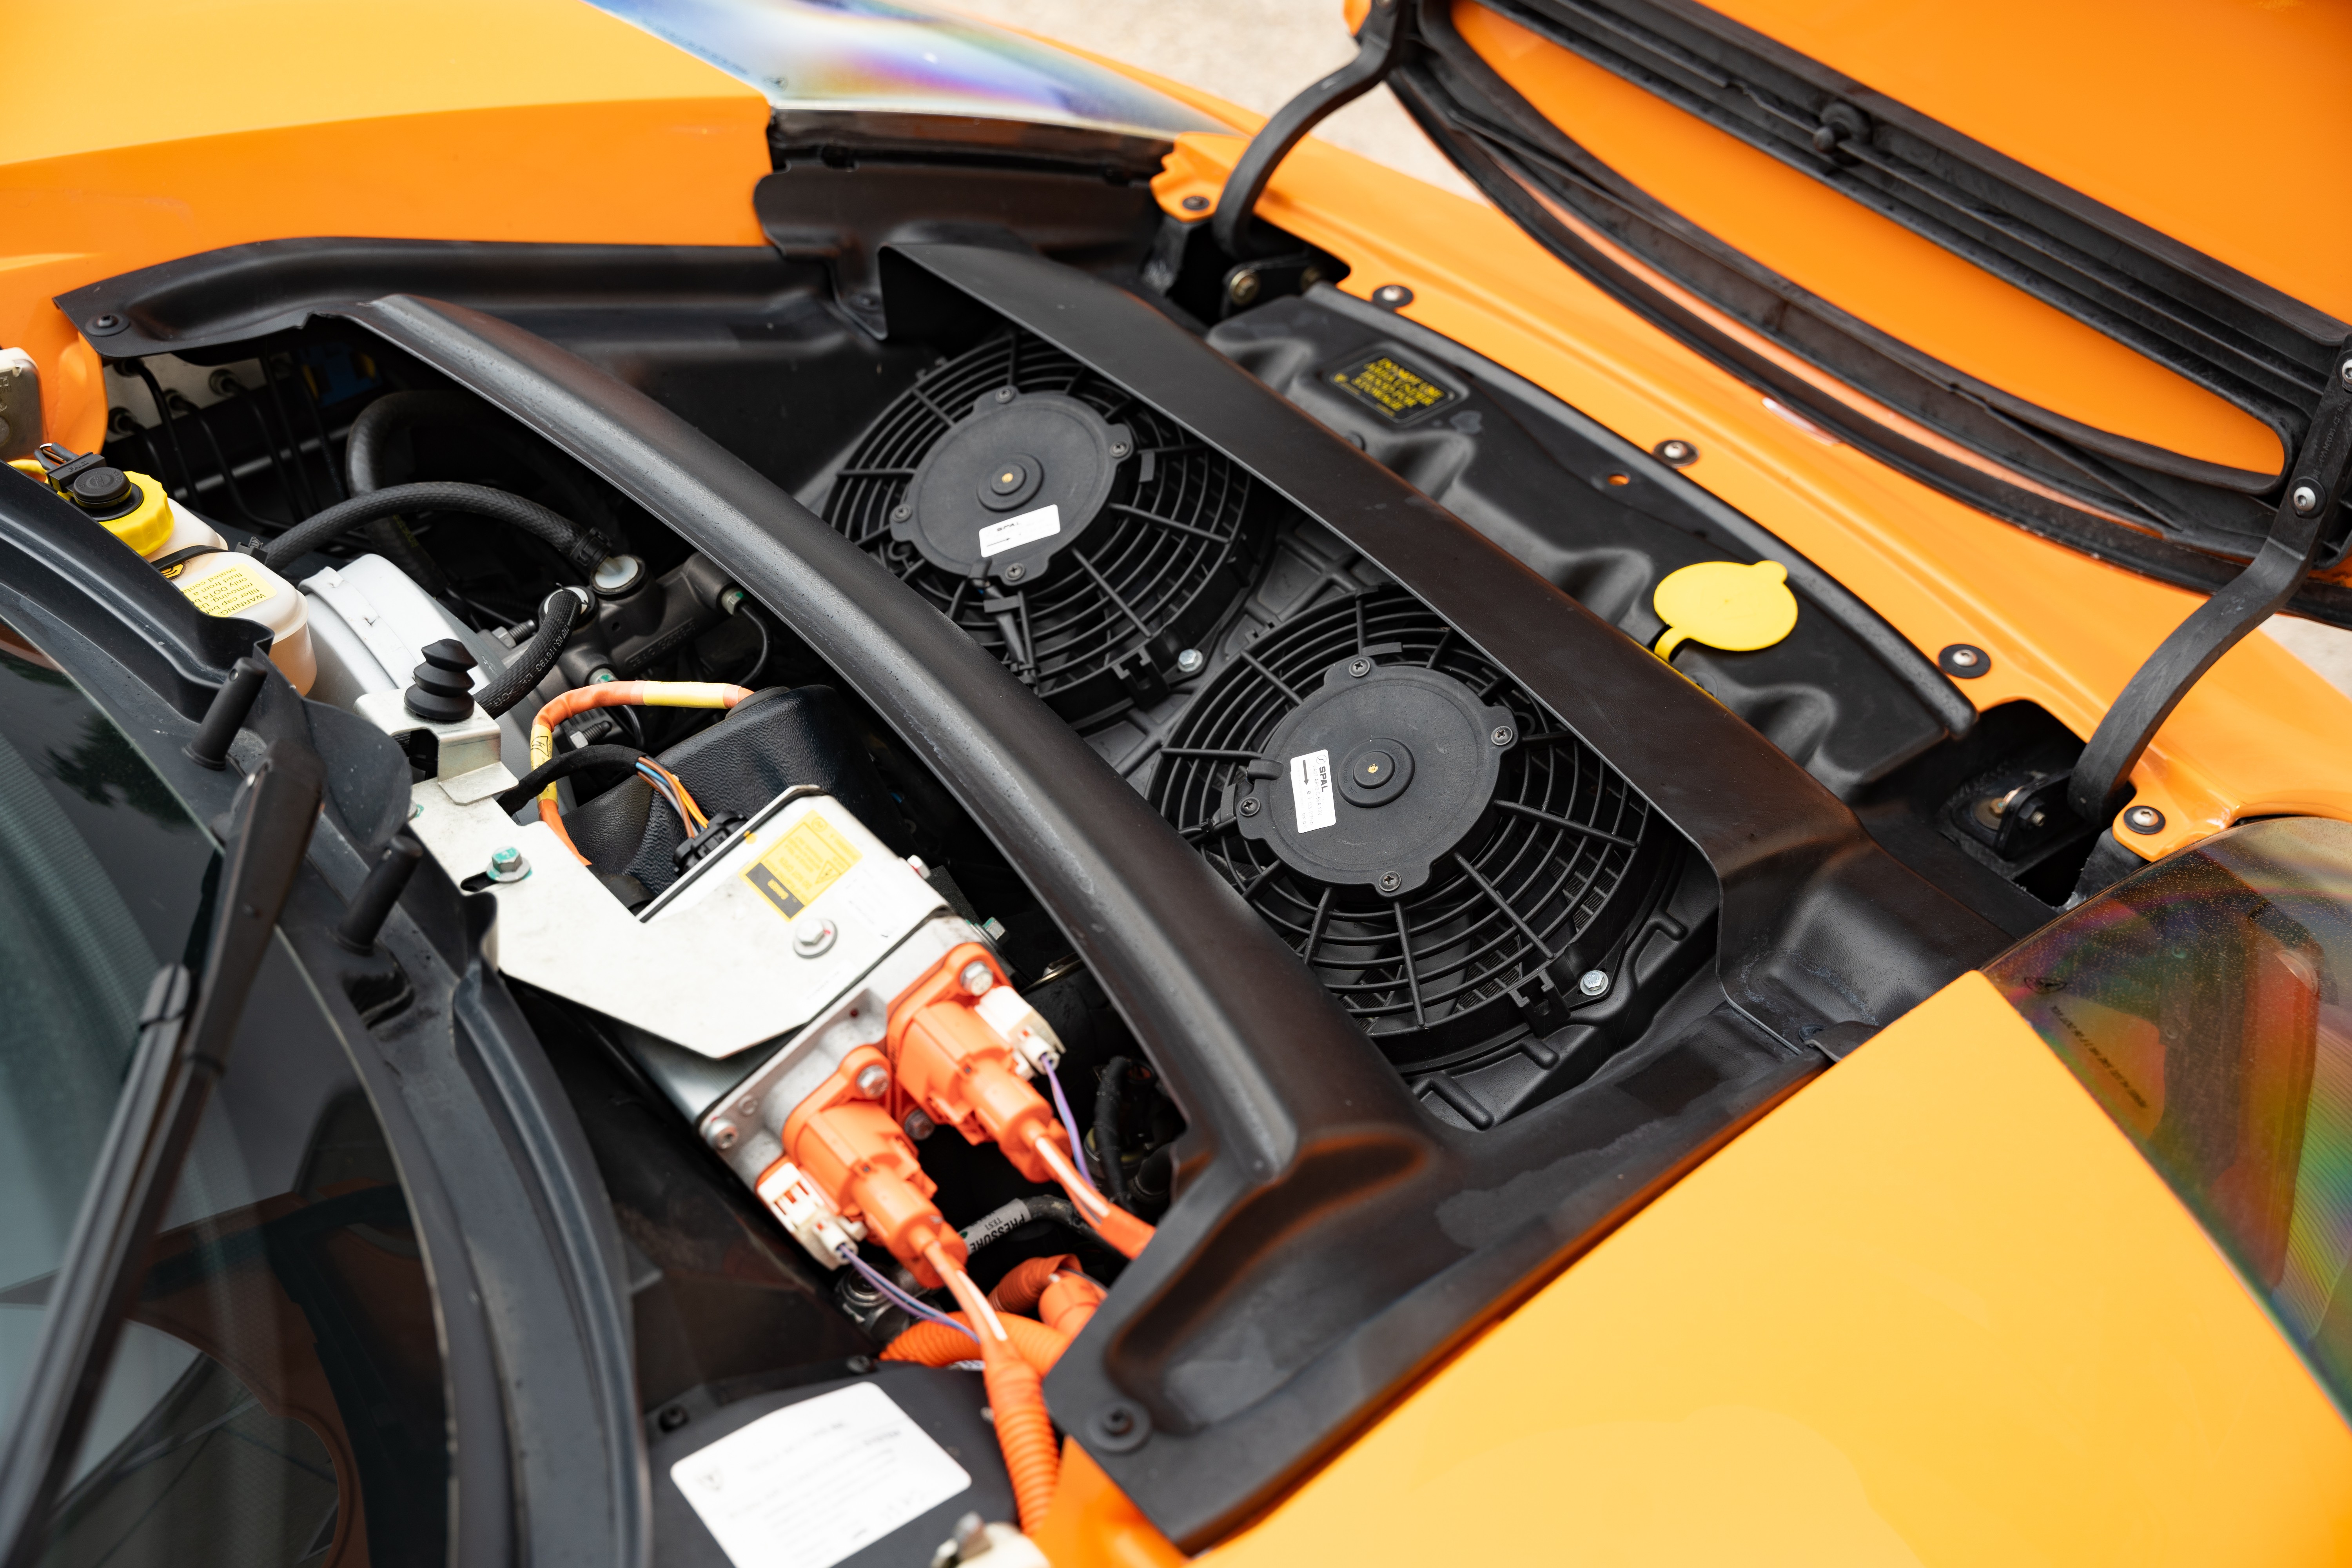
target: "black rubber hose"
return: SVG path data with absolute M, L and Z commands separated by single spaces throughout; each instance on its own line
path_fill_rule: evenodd
M 355 420 L 347 441 L 347 471 L 351 493 L 359 494 L 387 487 L 384 445 L 400 430 L 421 425 L 459 426 L 471 437 L 487 441 L 505 450 L 543 481 L 554 504 L 568 515 L 587 520 L 591 526 L 606 516 L 606 506 L 569 461 L 517 427 L 493 405 L 469 393 L 449 390 L 389 392 L 371 403 Z
M 636 762 L 648 754 L 636 748 L 615 744 L 598 744 L 562 751 L 497 797 L 499 808 L 509 815 L 528 804 L 551 784 L 578 773 L 605 769 L 635 771 Z
M 256 558 L 271 566 L 289 563 L 363 524 L 404 513 L 438 510 L 467 513 L 504 522 L 544 541 L 585 579 L 612 550 L 602 536 L 520 496 L 488 487 L 453 482 L 433 481 L 401 485 L 363 494 L 324 510 L 254 549 Z
M 1111 1058 L 1105 1068 L 1098 1085 L 1092 1131 L 1093 1149 L 1102 1174 L 1104 1193 L 1112 1203 L 1124 1206 L 1127 1199 L 1125 1178 L 1120 1150 L 1119 1099 L 1130 1060 L 1123 1056 Z
M 394 393 L 378 398 L 362 410 L 349 430 L 346 442 L 347 489 L 354 497 L 380 490 L 381 445 L 392 430 L 407 422 L 404 399 L 463 399 L 464 395 L 435 393 Z M 373 521 L 365 525 L 366 536 L 377 550 L 435 598 L 445 597 L 450 587 L 446 574 L 413 533 L 404 519 L 395 515 Z
M 541 607 L 538 629 L 515 657 L 494 673 L 475 700 L 492 718 L 504 714 L 539 685 L 557 661 L 583 607 L 579 596 L 569 589 L 559 589 L 549 595 Z

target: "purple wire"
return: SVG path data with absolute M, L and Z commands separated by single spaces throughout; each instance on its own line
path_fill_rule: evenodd
M 978 1336 L 971 1329 L 907 1294 L 859 1257 L 853 1247 L 845 1247 L 840 1255 L 890 1300 L 915 1316 L 962 1332 L 978 1343 Z
M 1089 1190 L 1098 1192 L 1088 1166 L 1085 1145 L 1081 1138 L 1075 1118 L 1055 1069 L 1048 1066 L 1044 1070 L 1047 1078 L 1055 1107 L 1066 1131 L 1071 1141 L 1074 1167 Z

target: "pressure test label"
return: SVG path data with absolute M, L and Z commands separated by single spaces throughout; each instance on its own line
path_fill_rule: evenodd
M 830 1568 L 971 1488 L 971 1477 L 880 1387 L 863 1382 L 774 1411 L 672 1465 L 669 1475 L 735 1568 Z
M 742 876 L 788 918 L 796 917 L 860 860 L 860 853 L 819 816 L 812 813 L 791 829 Z
M 1380 352 L 1329 374 L 1328 382 L 1362 404 L 1378 411 L 1391 424 L 1406 424 L 1460 399 L 1460 395 L 1437 382 L 1431 374 L 1412 368 L 1389 353 Z
M 982 558 L 990 558 L 1009 550 L 1058 534 L 1062 531 L 1058 505 L 1050 503 L 1045 506 L 982 528 L 976 535 Z
M 1298 833 L 1305 833 L 1336 826 L 1334 794 L 1328 750 L 1319 750 L 1290 759 L 1289 772 Z

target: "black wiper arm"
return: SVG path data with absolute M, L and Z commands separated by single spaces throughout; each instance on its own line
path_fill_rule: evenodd
M 48 1295 L 46 1316 L 11 1428 L 0 1442 L 0 1568 L 28 1568 L 43 1554 L 45 1520 L 79 1453 L 126 1313 L 145 1269 L 149 1250 L 215 1083 L 222 1075 L 239 1018 L 308 846 L 322 798 L 323 767 L 308 746 L 272 742 L 246 785 L 241 825 L 227 848 L 203 976 L 193 984 L 185 966 L 172 963 L 158 973 L 142 1010 L 140 1039 L 96 1169 Z

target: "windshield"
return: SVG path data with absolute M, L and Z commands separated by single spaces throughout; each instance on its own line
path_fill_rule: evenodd
M 94 1415 L 49 1521 L 44 1563 L 119 1568 L 436 1563 L 446 1555 L 447 1465 L 441 1360 L 425 1266 L 394 1158 L 331 1019 L 281 939 L 266 957 L 243 1015 L 227 1073 L 208 1103 L 103 1383 Z M 210 837 L 121 729 L 22 634 L 0 625 L 0 1167 L 12 1200 L 0 1207 L 0 1394 L 14 1410 L 76 1215 L 122 1088 L 150 980 L 168 962 L 200 966 L 217 858 Z
M 2345 1407 L 2352 1399 L 2352 824 L 2288 817 L 2232 829 L 2147 868 L 2019 944 L 1986 972 L 2193 1211 Z

